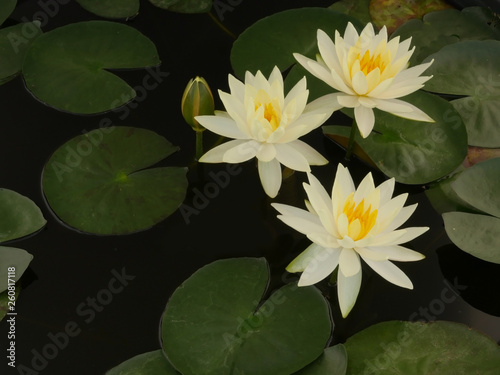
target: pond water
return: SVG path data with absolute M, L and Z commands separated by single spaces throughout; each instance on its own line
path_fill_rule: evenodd
M 159 348 L 158 334 L 160 318 L 171 293 L 197 269 L 217 259 L 237 257 L 267 257 L 273 275 L 270 290 L 294 278 L 283 269 L 308 243 L 306 239 L 279 221 L 259 182 L 255 160 L 237 166 L 207 165 L 201 167 L 193 162 L 195 134 L 184 122 L 179 109 L 182 92 L 189 79 L 198 75 L 206 78 L 215 93 L 217 89 L 227 90 L 227 74 L 232 72 L 229 57 L 233 39 L 207 15 L 183 15 L 162 11 L 143 1 L 140 14 L 128 23 L 152 39 L 158 49 L 163 64 L 157 69 L 118 72 L 132 86 L 139 86 L 147 73 L 157 77 L 158 85 L 125 109 L 96 116 L 77 116 L 57 111 L 35 100 L 26 90 L 20 77 L 0 87 L 2 121 L 0 141 L 0 187 L 14 190 L 32 199 L 41 209 L 48 223 L 40 233 L 12 244 L 33 254 L 34 258 L 22 281 L 23 289 L 16 307 L 18 312 L 16 329 L 17 363 L 30 366 L 35 357 L 63 331 L 72 333 L 50 360 L 40 362 L 43 374 L 100 374 L 132 356 Z M 52 214 L 43 197 L 39 181 L 45 163 L 55 149 L 71 138 L 97 127 L 107 117 L 117 126 L 134 126 L 153 130 L 180 147 L 180 151 L 158 165 L 190 166 L 188 177 L 190 183 L 182 211 L 178 211 L 149 230 L 125 236 L 96 236 L 79 233 L 66 227 Z M 419 207 L 406 226 L 430 226 L 429 231 L 410 243 L 412 248 L 426 255 L 424 261 L 398 264 L 414 283 L 413 292 L 394 286 L 367 269 L 356 305 L 346 320 L 340 316 L 335 288 L 325 283 L 318 285 L 331 302 L 335 327 L 332 342 L 343 342 L 351 335 L 375 323 L 390 320 L 447 320 L 464 323 L 500 341 L 500 306 L 498 300 L 500 281 L 500 267 L 469 256 L 450 244 L 443 227 L 442 219 L 428 203 L 422 186 L 398 186 L 395 193 L 411 192 L 407 204 L 418 202 Z M 217 21 L 237 35 L 257 20 L 280 10 L 302 6 L 304 1 L 278 1 L 254 2 L 243 0 L 213 15 Z M 330 188 L 338 162 L 348 166 L 357 184 L 371 168 L 356 160 L 345 162 L 343 150 L 317 130 L 303 139 L 329 159 L 329 166 L 313 168 L 315 175 Z M 71 2 L 59 5 L 59 11 L 51 17 L 44 29 L 49 30 L 68 23 L 97 18 Z M 296 173 L 285 181 L 280 194 L 274 201 L 302 206 L 304 195 L 301 185 L 306 174 Z M 21 1 L 12 17 L 14 23 L 39 11 L 41 2 Z M 6 321 L 0 322 L 0 349 L 5 345 Z M 347 121 L 341 114 L 337 114 L 326 124 L 338 124 Z M 331 1 L 307 1 L 308 6 L 329 6 Z M 207 147 L 219 138 L 206 132 L 205 143 Z M 381 173 L 373 173 L 376 184 L 385 180 Z M 215 106 L 222 109 L 220 101 Z

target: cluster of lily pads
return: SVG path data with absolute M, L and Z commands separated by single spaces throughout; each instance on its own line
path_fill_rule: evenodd
M 377 1 L 342 1 L 329 8 L 301 8 L 278 13 L 256 22 L 236 39 L 230 56 L 235 75 L 229 78 L 231 94 L 219 93 L 227 111 L 195 118 L 208 129 L 234 139 L 208 151 L 200 162 L 241 162 L 257 156 L 261 181 L 268 196 L 277 196 L 281 183 L 281 163 L 289 168 L 310 173 L 309 165 L 322 165 L 328 161 L 297 138 L 322 125 L 335 109 L 354 119 L 352 126 L 323 125 L 323 133 L 391 179 L 376 189 L 370 175 L 356 188 L 341 165 L 330 197 L 315 177 L 308 174 L 306 210 L 284 205 L 275 205 L 285 223 L 307 236 L 313 244 L 288 267 L 289 272 L 302 272 L 301 280 L 268 292 L 269 272 L 266 259 L 246 258 L 219 260 L 200 269 L 185 281 L 169 299 L 161 320 L 161 349 L 135 357 L 110 370 L 107 375 L 123 374 L 270 374 L 317 374 L 412 373 L 466 374 L 476 372 L 495 374 L 500 365 L 500 348 L 491 339 L 460 324 L 449 322 L 382 322 L 357 333 L 344 343 L 329 347 L 333 326 L 329 303 L 314 285 L 338 269 L 338 297 L 344 317 L 354 307 L 361 280 L 360 257 L 381 276 L 398 285 L 409 288 L 412 282 L 388 260 L 409 261 L 421 259 L 420 254 L 398 246 L 425 232 L 425 228 L 398 229 L 416 208 L 403 206 L 407 196 L 392 197 L 395 183 L 426 185 L 428 199 L 442 215 L 448 237 L 461 249 L 481 259 L 500 264 L 496 233 L 500 233 L 499 163 L 500 131 L 495 120 L 500 117 L 500 33 L 497 16 L 484 8 L 444 9 L 386 28 L 378 24 Z M 150 167 L 174 153 L 178 148 L 156 133 L 140 128 L 116 126 L 100 128 L 73 138 L 54 151 L 44 167 L 41 186 L 49 206 L 63 223 L 80 232 L 101 235 L 121 235 L 148 229 L 173 213 L 183 202 L 188 186 L 185 167 Z M 106 69 L 154 67 L 160 64 L 156 48 L 148 38 L 129 26 L 109 21 L 91 21 L 64 26 L 44 33 L 36 21 L 0 29 L 0 44 L 7 61 L 0 66 L 1 84 L 21 74 L 30 93 L 48 106 L 75 114 L 93 114 L 119 108 L 137 95 L 129 85 Z M 409 44 L 399 53 L 398 46 L 411 38 L 410 68 L 424 66 L 426 77 L 407 74 L 413 89 L 369 96 L 375 78 L 364 71 L 368 84 L 356 76 L 363 68 L 345 73 L 352 80 L 336 80 L 352 56 L 324 53 L 345 32 L 343 40 L 362 43 L 367 35 L 389 50 L 386 61 L 407 56 Z M 13 191 L 0 188 L 0 244 L 39 231 L 47 223 L 35 203 Z M 101 2 L 78 0 L 85 9 L 107 18 L 129 18 L 138 13 L 139 0 Z M 1 246 L 0 264 L 16 265 L 18 280 L 33 257 L 23 250 Z M 211 8 L 212 2 L 150 0 L 154 5 L 173 11 L 205 12 Z M 0 6 L 0 21 L 6 20 L 17 1 L 4 1 Z M 0 284 L 0 319 L 7 306 L 6 285 Z M 320 68 L 325 66 L 338 73 L 333 79 Z M 369 21 L 380 28 L 379 35 L 374 33 Z M 377 61 L 374 65 L 379 70 L 386 66 Z M 394 99 L 404 95 L 404 103 Z

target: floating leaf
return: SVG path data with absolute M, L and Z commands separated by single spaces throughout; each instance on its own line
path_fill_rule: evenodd
M 309 365 L 295 374 L 296 375 L 345 375 L 347 370 L 347 353 L 345 348 L 341 343 L 332 347 L 327 348 L 319 358 Z
M 67 25 L 46 33 L 36 39 L 27 53 L 22 72 L 28 89 L 41 101 L 60 110 L 82 114 L 93 114 L 117 108 L 136 97 L 135 91 L 120 78 L 105 69 L 117 69 L 140 68 L 159 65 L 160 61 L 154 44 L 145 36 L 133 28 L 122 24 L 104 21 L 90 21 Z
M 472 8 L 465 8 L 462 12 L 452 9 L 439 11 L 430 13 L 424 16 L 422 20 L 413 19 L 407 22 L 395 31 L 391 37 L 400 36 L 401 41 L 411 37 L 415 50 L 410 60 L 411 65 L 419 64 L 428 56 L 441 50 L 444 46 L 461 41 L 470 40 L 500 39 L 500 31 L 493 27 L 485 21 L 484 17 Z
M 104 235 L 124 234 L 144 230 L 163 220 L 175 211 L 183 201 L 187 189 L 186 168 L 168 167 L 146 169 L 175 152 L 177 148 L 160 135 L 148 130 L 129 127 L 113 127 L 105 129 L 98 129 L 72 139 L 55 151 L 45 166 L 42 179 L 44 193 L 51 208 L 62 221 L 72 227 L 85 232 Z
M 475 146 L 490 147 L 500 147 L 500 128 L 497 120 L 500 116 L 500 67 L 498 63 L 500 56 L 500 41 L 467 41 L 458 43 L 445 47 L 435 54 L 428 57 L 436 60 L 425 73 L 434 76 L 425 86 L 426 90 L 444 94 L 465 95 L 466 97 L 452 101 L 453 106 L 457 109 L 466 125 L 470 144 Z
M 317 33 L 318 27 L 334 38 L 335 30 L 344 30 L 350 20 L 354 25 L 359 25 L 359 21 L 340 13 L 325 8 L 299 8 L 285 11 L 271 15 L 258 21 L 243 32 L 234 43 L 231 53 L 231 64 L 237 76 L 243 77 L 247 70 L 255 74 L 260 69 L 264 75 L 268 76 L 276 65 L 283 71 L 297 62 L 292 53 L 296 52 L 313 58 L 318 51 L 317 46 Z
M 369 13 L 375 25 L 379 28 L 381 28 L 385 25 L 389 33 L 391 33 L 410 19 L 417 18 L 421 18 L 428 13 L 434 11 L 451 8 L 451 6 L 442 0 L 421 0 L 417 1 L 399 0 L 370 0 Z
M 496 158 L 478 164 L 462 172 L 452 183 L 452 187 L 459 197 L 470 205 L 478 210 L 488 214 L 500 217 L 500 158 Z
M 205 13 L 210 11 L 213 4 L 213 0 L 149 0 L 152 4 L 160 8 L 165 9 L 171 11 L 182 13 Z
M 170 364 L 161 350 L 160 350 L 150 352 L 141 354 L 134 357 L 107 371 L 105 375 L 180 375 Z
M 21 71 L 23 62 L 27 52 L 34 40 L 42 34 L 42 32 L 39 27 L 39 22 L 35 22 L 31 23 L 23 23 L 2 29 L 0 29 L 0 55 L 3 59 L 0 59 L 0 85 L 5 83 L 16 77 Z
M 448 102 L 436 96 L 419 91 L 401 99 L 418 107 L 434 119 L 434 123 L 421 122 L 399 118 L 386 112 L 376 110 L 374 132 L 364 139 L 358 134 L 356 141 L 380 170 L 388 176 L 393 177 L 399 182 L 410 184 L 424 184 L 438 179 L 448 174 L 460 165 L 467 153 L 467 137 L 465 128 L 458 114 Z M 349 137 L 350 127 L 333 126 L 324 126 L 325 135 Z
M 340 0 L 331 5 L 329 9 L 348 15 L 355 18 L 364 24 L 368 23 L 372 21 L 369 10 L 370 0 Z
M 26 236 L 40 230 L 46 223 L 42 213 L 36 204 L 28 198 L 14 191 L 0 188 L 0 243 Z
M 139 0 L 76 0 L 83 8 L 92 13 L 99 16 L 107 18 L 127 18 L 135 16 L 139 11 L 139 7 L 140 5 Z
M 295 284 L 289 284 L 274 292 L 264 303 L 260 302 L 268 284 L 269 275 L 267 262 L 262 258 L 241 258 L 216 261 L 198 270 L 175 291 L 169 301 L 162 319 L 162 332 L 163 348 L 171 363 L 184 375 L 215 374 L 219 375 L 232 374 L 287 375 L 297 371 L 313 361 L 322 353 L 331 331 L 331 324 L 328 304 L 315 287 L 299 287 Z
M 430 323 L 391 321 L 374 325 L 350 337 L 345 344 L 348 355 L 348 375 L 378 374 L 391 375 L 415 375 L 428 374 L 451 375 L 468 375 L 472 374 L 491 375 L 496 375 L 500 366 L 500 347 L 488 337 L 461 324 L 450 322 L 440 321 Z
M 33 256 L 24 250 L 15 248 L 0 246 L 0 293 L 7 289 L 8 285 L 8 279 L 10 279 L 17 282 L 25 271 L 33 258 Z M 15 267 L 14 277 L 9 277 L 8 267 Z
M 14 302 L 18 298 L 20 291 L 20 287 L 16 287 L 15 290 L 14 299 L 15 297 L 14 301 L 12 301 L 9 297 L 8 291 L 6 289 L 4 292 L 0 293 L 0 321 L 4 318 L 9 311 L 9 308 L 14 305 L 10 304 L 9 306 L 9 302 Z
M 462 250 L 476 257 L 489 262 L 500 264 L 500 250 L 498 238 L 500 231 L 500 219 L 495 217 L 477 214 L 473 214 L 460 212 L 449 212 L 443 214 L 443 218 L 447 235 L 454 244 Z
M 468 212 L 477 212 L 477 210 L 472 207 L 459 197 L 452 187 L 452 183 L 458 175 L 454 175 L 453 177 L 445 179 L 431 186 L 425 193 L 427 197 L 436 211 L 441 214 L 445 212 L 457 211 Z
M 11 14 L 14 10 L 17 3 L 17 0 L 2 0 L 0 3 L 0 25 L 4 23 L 4 22 Z

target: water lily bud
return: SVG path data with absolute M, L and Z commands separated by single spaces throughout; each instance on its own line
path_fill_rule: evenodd
M 181 107 L 182 113 L 185 120 L 195 131 L 200 132 L 206 129 L 195 120 L 195 116 L 204 115 L 214 115 L 214 99 L 211 91 L 205 79 L 201 77 L 196 77 L 195 79 L 191 79 L 186 87 L 182 98 Z

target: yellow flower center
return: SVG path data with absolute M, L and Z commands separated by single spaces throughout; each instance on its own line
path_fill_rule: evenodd
M 369 73 L 379 67 L 380 73 L 382 73 L 388 64 L 387 60 L 382 58 L 381 54 L 370 56 L 369 50 L 367 50 L 364 55 L 360 59 L 360 54 L 358 54 L 357 58 L 360 62 L 360 70 L 366 75 L 370 74 Z
M 357 206 L 353 199 L 353 193 L 351 193 L 346 200 L 342 211 L 347 217 L 349 223 L 348 232 L 349 237 L 355 241 L 364 238 L 374 226 L 377 218 L 378 210 L 371 210 L 371 205 L 365 209 L 364 198 Z
M 269 122 L 273 131 L 279 127 L 281 119 L 281 110 L 278 98 L 271 99 L 268 93 L 261 89 L 257 94 L 254 103 L 256 112 L 262 106 L 264 111 L 263 117 Z

